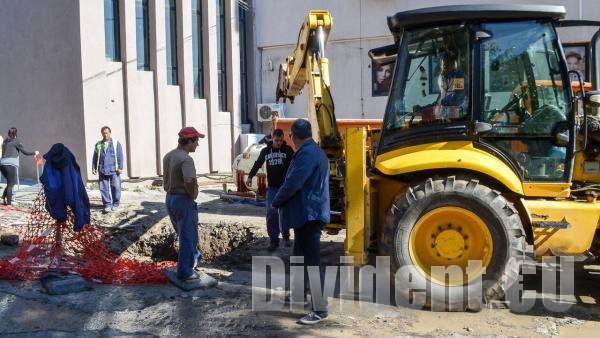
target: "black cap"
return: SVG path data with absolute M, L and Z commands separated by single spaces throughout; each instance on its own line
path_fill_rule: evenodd
M 312 136 L 312 131 L 310 122 L 304 119 L 296 119 L 291 126 L 291 131 L 294 135 L 296 137 L 300 139 L 304 139 L 311 138 Z

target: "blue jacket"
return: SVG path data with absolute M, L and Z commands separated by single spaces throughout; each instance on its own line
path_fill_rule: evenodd
M 104 142 L 101 140 L 97 142 L 94 148 L 94 152 L 92 160 L 92 167 L 99 173 L 106 175 L 112 175 L 116 173 L 116 169 L 123 169 L 123 157 L 122 148 L 120 142 L 111 138 L 109 141 L 107 149 L 105 149 Z M 116 142 L 116 147 L 115 145 L 113 142 Z
M 327 224 L 330 219 L 329 184 L 329 162 L 325 154 L 315 141 L 310 138 L 294 155 L 284 182 L 272 202 L 272 206 L 280 209 L 282 226 L 288 226 L 292 228 L 300 228 L 310 221 L 321 221 Z
M 88 196 L 80 174 L 80 168 L 70 150 L 61 143 L 58 143 L 53 145 L 49 151 L 43 156 L 46 161 L 44 165 L 42 176 L 40 178 L 46 198 L 46 208 L 52 217 L 58 221 L 62 222 L 67 220 L 67 205 L 71 208 L 74 214 L 74 230 L 77 231 L 81 230 L 83 226 L 90 223 L 90 205 Z

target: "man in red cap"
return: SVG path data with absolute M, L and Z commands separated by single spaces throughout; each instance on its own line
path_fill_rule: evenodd
M 177 276 L 180 280 L 187 281 L 201 278 L 201 275 L 194 271 L 194 267 L 201 259 L 201 254 L 198 248 L 198 210 L 195 200 L 198 195 L 198 187 L 194 162 L 188 153 L 196 151 L 199 138 L 204 138 L 203 134 L 199 132 L 193 127 L 185 127 L 179 131 L 178 147 L 165 155 L 163 159 L 163 186 L 166 193 L 166 207 L 171 221 L 178 235 L 179 249 L 177 268 Z

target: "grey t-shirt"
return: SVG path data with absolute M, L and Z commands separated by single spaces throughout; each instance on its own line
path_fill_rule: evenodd
M 186 193 L 184 185 L 184 178 L 196 178 L 196 172 L 193 160 L 186 151 L 176 148 L 165 155 L 163 159 L 163 186 L 165 191 L 169 193 Z

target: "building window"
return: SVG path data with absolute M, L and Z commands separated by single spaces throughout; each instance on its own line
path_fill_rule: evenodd
M 203 41 L 202 37 L 203 35 L 202 12 L 201 0 L 192 0 L 192 38 L 193 60 L 194 93 L 195 98 L 204 98 L 203 64 L 202 51 Z
M 226 60 L 226 38 L 225 23 L 226 25 L 225 16 L 225 4 L 224 0 L 216 0 L 217 16 L 217 26 L 216 24 L 217 32 L 217 62 L 218 84 L 219 111 L 227 111 L 227 83 Z
M 107 60 L 114 61 L 120 61 L 119 34 L 119 11 L 118 0 L 104 0 L 104 9 L 105 31 L 105 55 Z
M 167 69 L 167 84 L 172 85 L 178 85 L 177 66 L 177 32 L 176 9 L 176 0 L 165 0 L 165 16 L 166 38 L 166 47 Z
M 243 1 L 238 1 L 239 25 L 240 56 L 240 71 L 241 103 L 241 121 L 245 124 L 248 120 L 248 70 L 247 44 L 246 21 L 246 13 L 248 9 L 247 3 Z
M 138 70 L 150 70 L 149 36 L 149 27 L 148 4 L 148 0 L 136 0 L 136 37 L 137 59 L 137 66 Z

